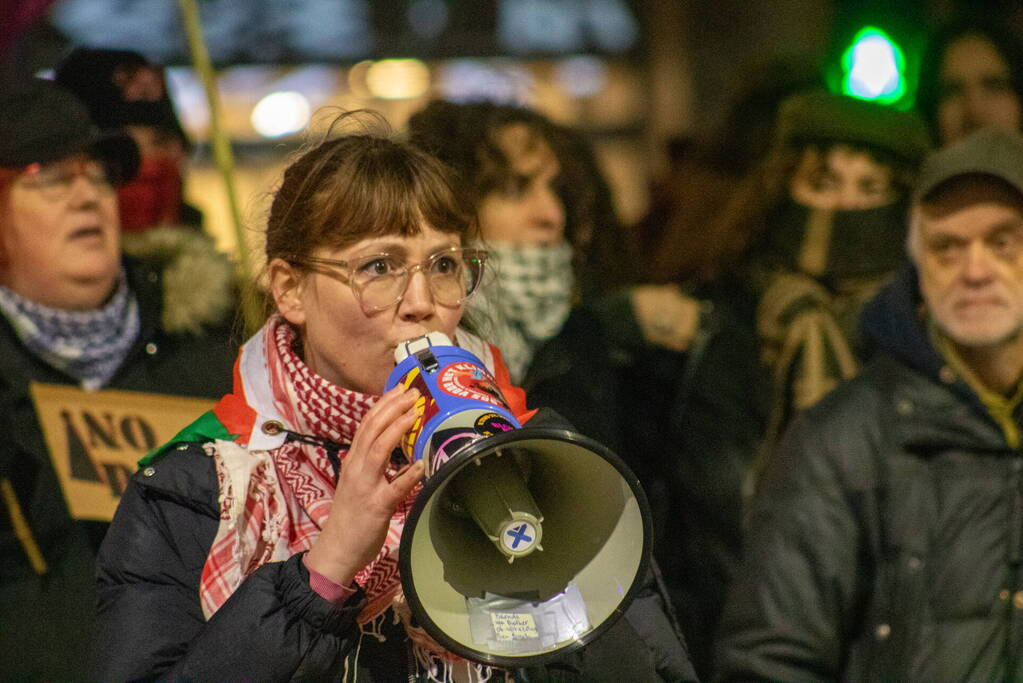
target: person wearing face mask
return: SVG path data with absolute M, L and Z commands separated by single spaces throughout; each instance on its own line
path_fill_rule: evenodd
M 95 390 L 122 390 L 152 394 L 213 398 L 230 386 L 232 303 L 230 262 L 206 247 L 183 254 L 151 254 L 146 258 L 127 256 L 121 249 L 116 187 L 132 178 L 139 157 L 131 138 L 101 135 L 76 97 L 49 81 L 35 79 L 0 86 L 0 429 L 4 434 L 0 460 L 0 680 L 83 680 L 94 622 L 95 555 L 108 525 L 95 514 L 75 514 L 89 492 L 62 486 L 60 450 L 47 448 L 52 431 L 44 435 L 44 411 L 32 400 L 34 383 L 84 389 L 77 401 L 89 403 Z M 84 479 L 98 463 L 80 470 Z M 137 405 L 132 401 L 125 409 L 134 414 Z
M 162 68 L 134 51 L 78 47 L 70 52 L 55 68 L 55 81 L 79 97 L 87 106 L 93 119 L 101 129 L 124 129 L 135 141 L 141 153 L 140 170 L 133 180 L 117 189 L 124 233 L 129 235 L 160 226 L 187 226 L 201 229 L 201 214 L 183 200 L 183 174 L 190 142 L 179 121 L 170 98 Z
M 426 153 L 361 118 L 359 130 L 312 143 L 287 167 L 270 209 L 266 236 L 267 278 L 276 309 L 263 328 L 243 345 L 236 364 L 234 390 L 169 444 L 148 456 L 129 486 L 101 552 L 98 571 L 100 622 L 94 677 L 98 680 L 338 680 L 467 683 L 490 681 L 695 681 L 682 644 L 675 640 L 655 592 L 639 596 L 620 619 L 592 643 L 557 660 L 525 670 L 505 670 L 460 658 L 431 637 L 415 620 L 404 597 L 399 569 L 402 531 L 425 472 L 422 460 L 409 464 L 396 447 L 417 420 L 419 391 L 401 384 L 384 393 L 398 344 L 437 331 L 479 357 L 510 410 L 529 425 L 556 418 L 526 411 L 525 394 L 511 382 L 499 350 L 461 326 L 463 311 L 481 282 L 488 254 L 474 245 L 476 223 L 448 169 Z M 330 128 L 345 129 L 345 118 Z
M 905 261 L 901 248 L 905 238 L 905 202 L 918 162 L 930 147 L 925 125 L 915 114 L 821 91 L 808 91 L 789 97 L 780 105 L 776 138 L 771 153 L 734 194 L 722 220 L 734 222 L 723 234 L 743 235 L 746 243 L 742 277 L 754 303 L 762 360 L 773 375 L 774 397 L 763 453 L 768 458 L 779 435 L 794 414 L 814 404 L 839 383 L 855 374 L 859 364 L 858 319 L 863 306 Z
M 452 166 L 469 190 L 497 276 L 484 284 L 470 311 L 479 327 L 496 331 L 495 340 L 532 399 L 563 414 L 577 429 L 619 452 L 640 479 L 653 509 L 654 553 L 698 674 L 709 658 L 711 637 L 729 569 L 738 556 L 740 482 L 760 437 L 760 409 L 751 398 L 757 394 L 756 342 L 750 335 L 735 333 L 722 309 L 708 306 L 671 288 L 636 284 L 636 260 L 613 212 L 612 195 L 587 144 L 577 132 L 556 125 L 532 110 L 490 103 L 455 104 L 436 100 L 410 118 L 410 139 Z
M 743 562 L 726 604 L 719 637 L 714 681 L 1023 681 L 1019 623 L 1023 609 L 1023 576 L 1020 572 L 1023 399 L 1023 136 L 1013 131 L 983 130 L 939 150 L 925 159 L 912 195 L 905 248 L 910 263 L 865 307 L 862 330 L 876 351 L 859 374 L 793 421 L 753 503 Z
M 939 28 L 932 37 L 922 59 L 917 99 L 917 109 L 930 126 L 936 143 L 943 146 L 953 142 L 980 128 L 991 127 L 1014 131 L 1023 131 L 1023 52 L 1018 38 L 1011 35 L 1004 28 L 973 16 L 953 21 Z
M 581 251 L 575 247 L 581 236 L 572 232 L 576 225 L 568 221 L 565 195 L 568 190 L 556 130 L 552 123 L 536 112 L 524 108 L 486 103 L 460 104 L 435 101 L 409 119 L 410 140 L 450 165 L 465 182 L 479 219 L 482 242 L 491 254 L 492 274 L 469 310 L 474 322 L 488 332 L 506 359 L 512 378 L 532 390 L 538 383 L 535 358 L 542 347 L 582 323 L 572 316 L 577 300 L 576 264 Z M 600 419 L 555 402 L 554 407 L 584 433 L 618 450 L 618 435 L 606 427 L 617 420 Z M 590 386 L 603 390 L 600 380 L 594 377 Z M 594 390 L 580 385 L 580 393 Z

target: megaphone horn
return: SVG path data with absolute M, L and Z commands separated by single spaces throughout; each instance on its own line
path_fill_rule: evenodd
M 399 553 L 399 567 L 406 599 L 417 622 L 439 643 L 461 657 L 488 664 L 510 667 L 531 666 L 562 655 L 595 639 L 626 610 L 647 571 L 651 535 L 648 504 L 636 477 L 611 450 L 579 434 L 563 429 L 523 427 L 512 413 L 493 376 L 475 355 L 452 345 L 444 334 L 435 333 L 400 344 L 387 390 L 399 384 L 420 390 L 419 418 L 401 444 L 410 461 L 426 460 L 426 481 L 405 522 Z

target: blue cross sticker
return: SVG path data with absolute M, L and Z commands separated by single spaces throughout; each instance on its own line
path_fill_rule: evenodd
M 529 525 L 525 524 L 521 524 L 518 528 L 509 530 L 505 533 L 513 538 L 511 545 L 512 550 L 518 549 L 519 542 L 531 543 L 533 539 L 525 533 Z

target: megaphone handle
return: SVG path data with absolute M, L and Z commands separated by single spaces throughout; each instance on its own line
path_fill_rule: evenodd
M 428 347 L 415 352 L 415 356 L 424 372 L 432 374 L 436 372 L 439 368 L 439 362 L 436 357 Z
M 444 334 L 440 332 L 431 332 L 426 335 L 410 339 L 398 344 L 395 350 L 395 363 L 399 364 L 410 355 L 414 355 L 423 350 L 427 350 L 432 346 L 436 345 L 440 346 L 447 345 L 451 345 L 450 339 Z

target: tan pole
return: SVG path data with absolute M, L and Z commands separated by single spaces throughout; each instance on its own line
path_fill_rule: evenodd
M 214 160 L 223 178 L 236 239 L 236 255 L 242 294 L 242 307 L 247 334 L 254 332 L 263 322 L 262 308 L 251 281 L 253 276 L 250 260 L 250 255 L 243 225 L 234 182 L 234 160 L 229 140 L 221 125 L 219 101 L 216 78 L 205 43 L 201 21 L 196 0 L 179 0 L 185 29 L 193 64 L 203 83 L 210 113 L 209 137 L 211 142 Z

